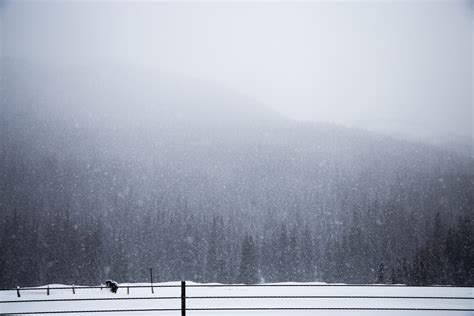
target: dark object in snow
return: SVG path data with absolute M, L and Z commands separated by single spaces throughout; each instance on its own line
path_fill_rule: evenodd
M 114 281 L 110 280 L 106 280 L 105 284 L 107 288 L 109 288 L 112 293 L 116 293 L 118 289 L 118 283 Z

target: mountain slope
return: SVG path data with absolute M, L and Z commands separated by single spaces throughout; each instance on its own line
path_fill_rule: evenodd
M 287 120 L 249 99 L 219 86 L 157 72 L 108 66 L 76 68 L 47 67 L 4 60 L 2 83 L 0 162 L 0 202 L 4 216 L 1 220 L 2 272 L 1 285 L 91 281 L 117 274 L 122 280 L 139 281 L 144 271 L 133 267 L 160 266 L 159 280 L 188 279 L 198 281 L 233 282 L 238 270 L 241 241 L 248 233 L 255 238 L 262 277 L 269 281 L 296 281 L 327 280 L 353 282 L 373 282 L 381 260 L 389 268 L 398 269 L 400 257 L 414 263 L 416 250 L 423 246 L 438 212 L 444 222 L 441 236 L 448 237 L 448 229 L 455 229 L 459 218 L 472 211 L 473 181 L 471 159 L 424 144 L 402 141 L 359 130 L 323 124 L 298 122 Z M 33 252 L 41 255 L 33 263 L 28 255 Z M 30 268 L 37 274 L 23 274 Z

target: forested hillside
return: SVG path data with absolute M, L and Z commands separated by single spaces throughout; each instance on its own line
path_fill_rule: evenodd
M 146 280 L 149 266 L 154 268 L 157 281 L 188 280 L 199 282 L 244 282 L 315 281 L 361 283 L 389 283 L 474 285 L 473 213 L 474 209 L 473 159 L 441 148 L 334 125 L 288 120 L 245 97 L 220 86 L 154 71 L 90 66 L 66 68 L 38 66 L 15 60 L 2 60 L 0 119 L 0 286 L 5 287 L 35 285 L 51 283 L 97 284 L 110 277 L 127 283 Z

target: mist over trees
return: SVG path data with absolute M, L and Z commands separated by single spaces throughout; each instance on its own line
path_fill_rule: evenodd
M 328 124 L 290 121 L 249 99 L 219 86 L 161 73 L 116 68 L 109 66 L 64 69 L 39 66 L 16 60 L 2 60 L 0 125 L 0 286 L 5 287 L 35 285 L 51 283 L 97 284 L 110 277 L 122 282 L 147 281 L 148 268 L 153 267 L 156 281 L 189 280 L 200 282 L 245 283 L 299 281 L 323 281 L 328 282 L 474 285 L 473 213 L 474 183 L 472 158 L 441 148 Z

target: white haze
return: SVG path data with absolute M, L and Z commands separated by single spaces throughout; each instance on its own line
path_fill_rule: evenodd
M 227 2 L 185 3 L 154 2 L 150 3 L 94 2 L 23 2 L 5 1 L 0 3 L 1 21 L 0 27 L 2 56 L 37 61 L 47 64 L 115 63 L 161 69 L 171 72 L 218 83 L 248 96 L 289 117 L 302 120 L 325 121 L 433 140 L 472 138 L 472 51 L 473 11 L 471 3 L 466 1 L 342 2 L 231 3 Z

